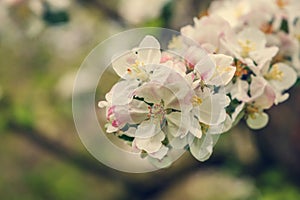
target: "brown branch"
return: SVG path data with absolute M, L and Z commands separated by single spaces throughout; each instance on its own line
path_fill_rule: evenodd
M 171 169 L 160 170 L 152 173 L 154 174 L 146 178 L 141 177 L 144 175 L 122 173 L 102 165 L 97 161 L 83 154 L 67 148 L 56 141 L 47 137 L 42 133 L 32 128 L 27 128 L 12 122 L 8 124 L 8 129 L 12 132 L 25 138 L 40 148 L 52 154 L 57 158 L 65 162 L 69 163 L 85 172 L 86 172 L 100 178 L 106 178 L 107 180 L 119 182 L 125 187 L 129 195 L 123 199 L 153 199 L 153 197 L 157 197 L 160 193 L 164 191 L 172 185 L 182 181 L 186 177 L 201 168 L 215 165 L 216 162 L 220 162 L 220 158 L 215 158 L 211 160 L 204 165 L 196 161 L 175 170 Z

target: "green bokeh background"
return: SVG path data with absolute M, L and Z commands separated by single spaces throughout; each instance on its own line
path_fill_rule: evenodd
M 252 132 L 243 123 L 229 133 L 224 134 L 219 140 L 212 158 L 207 162 L 199 163 L 187 153 L 170 168 L 147 174 L 126 174 L 108 168 L 97 161 L 88 153 L 80 141 L 73 124 L 71 103 L 72 87 L 76 72 L 92 48 L 105 39 L 121 31 L 136 27 L 155 26 L 178 29 L 182 26 L 192 22 L 192 17 L 197 16 L 207 8 L 209 1 L 185 0 L 176 0 L 165 3 L 158 16 L 133 24 L 125 20 L 118 12 L 119 1 L 86 0 L 88 1 L 72 1 L 67 8 L 59 10 L 51 10 L 48 6 L 40 16 L 35 13 L 28 7 L 29 1 L 16 1 L 8 7 L 4 2 L 0 3 L 0 134 L 0 200 L 36 200 L 45 199 L 54 200 L 85 199 L 89 200 L 104 199 L 177 199 L 232 200 L 256 199 L 269 200 L 300 200 L 300 146 L 299 107 L 296 103 L 300 101 L 299 88 L 292 88 L 290 98 L 285 104 L 274 107 L 270 112 L 272 122 L 262 131 Z M 103 91 L 99 90 L 99 96 L 104 95 Z M 115 80 L 107 78 L 106 82 Z M 149 2 L 144 6 L 152 6 Z

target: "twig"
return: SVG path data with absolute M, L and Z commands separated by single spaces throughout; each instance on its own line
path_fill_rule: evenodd
M 138 174 L 132 174 L 122 173 L 102 165 L 98 162 L 78 152 L 71 150 L 54 140 L 47 137 L 42 133 L 32 128 L 27 128 L 12 122 L 10 122 L 8 127 L 10 131 L 24 137 L 42 149 L 51 153 L 61 160 L 71 164 L 84 171 L 100 178 L 105 178 L 111 181 L 121 182 L 128 192 L 128 196 L 122 198 L 127 199 L 153 199 L 172 185 L 177 183 L 200 168 L 212 166 L 217 162 L 222 162 L 222 158 L 216 158 L 212 159 L 204 165 L 202 165 L 195 161 L 191 164 L 180 168 L 176 170 L 166 169 L 169 171 L 163 170 L 153 172 L 153 175 L 146 179 L 138 179 L 140 178 Z

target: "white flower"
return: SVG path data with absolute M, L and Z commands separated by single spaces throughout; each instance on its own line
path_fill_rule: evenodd
M 279 48 L 273 47 L 266 47 L 266 42 L 267 44 L 266 38 L 263 32 L 262 32 L 256 28 L 249 27 L 244 29 L 240 32 L 234 37 L 236 39 L 229 40 L 232 42 L 225 42 L 224 45 L 228 50 L 231 54 L 233 56 L 243 62 L 245 62 L 246 58 L 250 58 L 251 59 L 257 63 L 266 62 L 266 60 L 271 60 L 273 56 L 277 53 L 278 49 Z
M 223 46 L 221 41 L 224 40 L 228 40 L 233 37 L 234 33 L 228 22 L 222 18 L 216 15 L 210 15 L 212 16 L 207 16 L 203 17 L 200 19 L 194 18 L 194 26 L 189 25 L 181 28 L 181 33 L 182 35 L 195 41 L 196 43 L 201 45 L 207 52 L 212 53 L 222 53 L 226 54 L 226 52 Z
M 267 124 L 269 119 L 268 115 L 264 112 L 265 109 L 269 109 L 274 103 L 276 96 L 276 95 L 273 89 L 264 78 L 260 77 L 256 77 L 252 76 L 252 81 L 250 87 L 250 93 L 251 97 L 249 101 L 248 102 L 246 109 L 247 119 L 246 121 L 248 126 L 253 129 L 258 129 L 263 128 Z
M 211 85 L 220 86 L 220 85 L 224 86 L 228 84 L 232 79 L 235 73 L 236 69 L 236 67 L 232 66 L 233 64 L 233 58 L 230 56 L 229 56 L 222 54 L 210 54 L 209 56 L 215 64 L 216 67 L 213 76 L 207 82 L 207 84 Z M 199 64 L 197 67 L 199 68 Z
M 149 65 L 156 64 L 160 63 L 161 56 L 160 45 L 158 41 L 152 36 L 147 35 L 140 43 L 138 48 L 134 48 L 133 50 L 126 52 L 112 59 L 112 64 L 113 68 L 118 75 L 122 78 L 127 79 L 137 79 L 143 81 L 147 81 L 149 74 Z
M 209 14 L 218 15 L 228 21 L 232 27 L 236 27 L 237 26 L 241 23 L 241 19 L 244 15 L 248 14 L 251 9 L 251 4 L 249 0 L 225 0 L 221 1 L 213 1 L 210 5 L 210 6 L 208 10 Z
M 254 62 L 249 62 L 248 65 L 251 69 L 253 69 L 254 74 L 255 74 L 264 78 L 270 85 L 274 91 L 276 95 L 275 104 L 277 104 L 284 101 L 288 98 L 289 95 L 287 93 L 283 94 L 283 93 L 295 84 L 297 79 L 297 75 L 294 69 L 286 64 L 284 63 L 276 63 L 271 66 L 269 61 L 268 62 L 261 66 L 255 66 Z
M 119 5 L 119 12 L 125 19 L 131 23 L 136 24 L 140 23 L 146 20 L 149 20 L 158 16 L 159 15 L 162 8 L 166 3 L 169 0 L 122 0 Z

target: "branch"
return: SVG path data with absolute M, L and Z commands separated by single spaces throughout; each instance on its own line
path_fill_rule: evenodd
M 174 170 L 173 168 L 151 172 L 153 175 L 145 178 L 143 174 L 134 174 L 122 173 L 102 165 L 97 160 L 93 160 L 89 157 L 78 152 L 71 150 L 54 140 L 47 137 L 42 133 L 32 128 L 27 128 L 13 122 L 9 122 L 8 128 L 10 131 L 25 138 L 40 148 L 52 154 L 56 157 L 64 162 L 69 163 L 85 172 L 86 172 L 100 178 L 105 178 L 111 181 L 121 182 L 128 193 L 124 199 L 152 199 L 158 196 L 162 192 L 169 188 L 170 186 L 179 182 L 186 178 L 187 176 L 204 167 L 209 167 L 217 163 L 222 162 L 223 158 L 214 158 L 212 159 L 204 165 L 196 161 Z
M 17 123 L 11 122 L 8 125 L 8 129 L 13 133 L 24 137 L 28 140 L 33 143 L 40 148 L 54 155 L 59 159 L 65 162 L 72 164 L 82 170 L 102 178 L 108 178 L 110 179 L 115 176 L 118 172 L 102 165 L 100 165 L 98 161 L 94 160 L 87 156 L 69 149 L 64 146 L 58 142 L 45 136 L 45 135 L 32 128 L 23 127 Z

